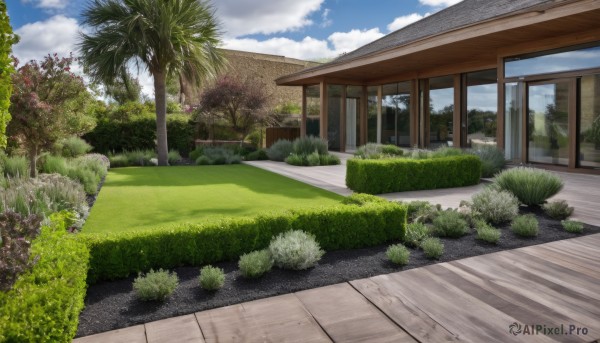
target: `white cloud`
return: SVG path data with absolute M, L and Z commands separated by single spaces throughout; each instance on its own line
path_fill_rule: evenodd
M 69 0 L 25 0 L 22 2 L 27 3 L 33 3 L 36 7 L 46 9 L 56 10 L 57 9 L 62 9 L 66 8 L 69 2 Z
M 297 41 L 282 37 L 277 37 L 259 41 L 255 39 L 241 38 L 226 39 L 223 43 L 223 48 L 238 50 L 277 55 L 301 59 L 313 59 L 327 57 L 336 57 L 335 53 L 328 47 L 327 41 L 315 39 L 310 37 L 305 37 L 302 41 Z
M 327 9 L 324 9 L 321 15 L 322 21 L 320 25 L 323 28 L 331 26 L 333 24 L 333 20 L 329 18 L 329 15 L 331 11 L 329 8 L 325 8 Z
M 387 25 L 387 28 L 390 32 L 395 31 L 411 24 L 420 20 L 429 15 L 429 13 L 422 15 L 418 13 L 413 13 L 408 15 L 402 16 L 395 18 L 393 22 Z
M 43 59 L 45 55 L 56 53 L 60 56 L 67 56 L 76 49 L 75 45 L 78 38 L 78 33 L 80 29 L 76 19 L 66 17 L 62 15 L 56 15 L 45 20 L 27 24 L 15 30 L 15 33 L 20 36 L 20 42 L 13 47 L 13 54 L 23 63 L 33 59 L 39 60 Z
M 420 3 L 427 6 L 436 7 L 448 7 L 453 5 L 462 1 L 463 0 L 419 0 Z
M 378 28 L 374 28 L 369 30 L 360 30 L 354 29 L 348 32 L 336 32 L 332 34 L 327 39 L 332 43 L 337 54 L 350 52 L 366 44 L 371 42 L 384 36 L 384 34 L 380 32 Z
M 319 10 L 324 0 L 305 0 L 301 1 L 293 0 L 263 1 L 247 0 L 220 0 L 213 3 L 216 9 L 216 14 L 223 26 L 226 38 L 237 37 L 253 34 L 269 34 L 293 31 L 314 23 L 308 18 L 310 14 Z

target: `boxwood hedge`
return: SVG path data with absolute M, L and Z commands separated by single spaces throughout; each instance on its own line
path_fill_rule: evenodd
M 301 210 L 265 215 L 254 218 L 230 219 L 219 223 L 202 225 L 186 224 L 144 231 L 140 231 L 104 234 L 80 234 L 78 238 L 86 243 L 91 250 L 90 268 L 88 276 L 88 282 L 127 277 L 128 275 L 153 268 L 171 268 L 182 265 L 202 265 L 227 260 L 235 260 L 245 253 L 266 248 L 273 237 L 284 231 L 293 230 L 300 230 L 313 234 L 324 250 L 349 249 L 377 245 L 388 241 L 404 239 L 406 220 L 406 208 L 396 203 L 386 202 L 369 202 L 362 205 L 340 205 L 328 208 Z
M 481 162 L 477 156 L 460 155 L 431 159 L 409 159 L 401 158 L 377 160 L 359 159 L 351 159 L 347 161 L 346 185 L 353 191 L 372 194 L 444 188 L 459 187 L 478 184 L 481 176 Z
M 31 256 L 38 256 L 37 262 L 31 270 L 19 276 L 12 289 L 7 292 L 0 292 L 0 342 L 71 342 L 77 331 L 79 314 L 83 308 L 86 291 L 86 279 L 88 268 L 89 251 L 86 246 L 67 233 L 62 223 L 56 223 L 51 227 L 47 226 L 42 228 L 41 234 L 32 242 L 31 251 Z

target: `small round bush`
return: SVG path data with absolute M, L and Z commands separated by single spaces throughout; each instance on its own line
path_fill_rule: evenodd
M 324 253 L 320 246 L 316 241 L 314 236 L 305 232 L 296 230 L 283 233 L 274 238 L 270 243 L 269 250 L 273 258 L 275 265 L 283 269 L 302 270 L 313 267 L 320 260 Z
M 519 212 L 519 201 L 512 193 L 501 190 L 497 190 L 492 187 L 489 187 L 472 196 L 472 209 L 478 213 L 488 222 L 494 224 L 498 224 L 512 220 Z
M 554 219 L 559 220 L 563 220 L 571 216 L 574 210 L 574 207 L 569 207 L 567 202 L 564 200 L 557 200 L 544 204 L 542 207 L 546 215 Z
M 303 156 L 293 153 L 292 153 L 287 157 L 285 158 L 285 162 L 288 164 L 296 166 L 301 166 L 305 165 Z
M 426 225 L 422 223 L 417 222 L 415 223 L 411 223 L 406 226 L 405 244 L 412 247 L 418 247 L 422 241 L 430 235 L 429 229 Z
M 204 156 L 199 156 L 195 161 L 197 165 L 209 165 L 211 164 L 211 160 L 208 157 Z
M 306 157 L 307 162 L 308 166 L 319 166 L 320 164 L 320 157 L 317 151 L 314 152 L 309 154 Z
M 171 273 L 160 269 L 157 271 L 151 270 L 145 275 L 140 274 L 133 282 L 133 288 L 137 296 L 142 300 L 147 301 L 154 300 L 163 301 L 170 295 L 171 295 L 178 285 L 179 281 L 178 277 L 175 272 Z
M 328 142 L 320 137 L 310 136 L 306 136 L 304 137 L 300 137 L 294 140 L 293 145 L 293 152 L 300 155 L 307 155 L 311 154 L 316 151 L 318 155 L 328 155 Z
M 467 222 L 463 218 L 460 213 L 450 210 L 440 212 L 438 216 L 433 220 L 433 226 L 432 233 L 437 236 L 443 237 L 458 238 L 468 233 L 469 226 Z
M 421 244 L 421 248 L 422 248 L 426 257 L 430 259 L 439 259 L 443 255 L 444 251 L 444 245 L 439 238 L 429 237 L 424 240 Z
M 504 171 L 500 173 L 495 177 L 494 184 L 501 189 L 511 192 L 518 198 L 521 203 L 530 206 L 543 204 L 546 200 L 559 192 L 563 187 L 563 182 L 558 176 L 549 171 L 524 167 L 516 167 Z
M 496 244 L 499 240 L 501 236 L 501 231 L 495 228 L 488 224 L 484 221 L 477 221 L 476 226 L 477 235 L 477 239 L 482 240 L 489 243 Z
M 579 222 L 570 220 L 562 220 L 561 223 L 565 231 L 572 233 L 582 233 L 584 228 L 583 224 Z
M 268 249 L 257 251 L 242 255 L 238 263 L 238 266 L 242 275 L 247 278 L 256 278 L 261 276 L 267 272 L 270 271 L 273 265 L 273 260 L 271 254 Z
M 328 154 L 326 155 L 320 155 L 320 165 L 324 166 L 331 165 L 339 165 L 341 162 L 338 156 L 332 154 Z
M 294 151 L 293 147 L 293 143 L 287 140 L 279 140 L 273 144 L 267 151 L 267 155 L 270 160 L 277 161 L 283 161 Z
M 225 278 L 225 274 L 223 269 L 209 265 L 201 268 L 200 272 L 199 281 L 200 285 L 203 289 L 212 291 L 220 289 L 224 284 Z
M 260 149 L 246 155 L 245 160 L 249 161 L 260 160 L 267 160 L 269 159 L 267 153 L 264 149 Z
M 410 255 L 410 251 L 402 244 L 396 244 L 388 247 L 386 251 L 386 255 L 390 261 L 398 265 L 402 266 L 408 264 L 409 259 Z
M 539 229 L 539 224 L 537 218 L 532 214 L 528 214 L 526 215 L 517 216 L 513 221 L 511 226 L 511 230 L 517 235 L 523 237 L 534 237 L 538 235 Z

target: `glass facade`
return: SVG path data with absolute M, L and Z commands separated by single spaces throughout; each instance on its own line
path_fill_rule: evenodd
M 403 82 L 384 85 L 382 89 L 382 107 L 381 144 L 391 144 L 401 146 L 410 146 L 410 120 L 411 82 Z
M 436 148 L 442 146 L 452 146 L 454 133 L 453 128 L 454 102 L 454 80 L 452 76 L 430 78 L 429 93 L 429 141 L 428 148 Z
M 523 106 L 522 83 L 518 83 L 505 83 L 505 115 L 504 119 L 505 123 L 504 137 L 505 143 L 505 156 L 508 161 L 517 161 L 521 159 L 522 153 L 523 119 Z
M 320 89 L 319 85 L 306 86 L 306 115 L 307 113 L 306 132 L 307 136 L 311 136 L 320 137 Z
M 496 145 L 497 127 L 498 100 L 497 81 L 497 71 L 495 69 L 478 72 L 468 73 L 466 76 L 467 88 L 466 121 L 466 147 L 473 148 L 477 148 L 486 145 Z
M 578 136 L 579 144 L 579 164 L 581 167 L 600 168 L 600 75 L 586 75 L 581 78 L 579 87 L 580 91 L 579 104 Z
M 367 103 L 367 143 L 378 143 L 378 123 L 381 119 L 378 119 L 378 101 L 379 103 L 378 94 L 378 86 L 369 86 L 367 89 Z
M 356 149 L 360 144 L 360 112 L 363 87 L 361 86 L 348 86 L 346 92 L 346 118 L 345 122 L 346 126 L 346 136 L 345 134 L 346 142 L 346 151 L 351 151 Z
M 328 104 L 327 129 L 327 133 L 329 148 L 331 150 L 339 151 L 341 146 L 341 142 L 340 121 L 342 109 L 342 96 L 343 86 L 337 85 L 328 85 L 327 88 Z

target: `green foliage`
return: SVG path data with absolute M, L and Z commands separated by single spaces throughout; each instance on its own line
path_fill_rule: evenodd
M 78 182 L 83 186 L 86 193 L 89 194 L 96 194 L 100 182 L 107 172 L 107 166 L 102 159 L 85 157 L 81 157 L 68 160 L 60 156 L 46 155 L 40 167 L 40 171 L 47 174 L 56 173 L 68 177 L 73 180 Z
M 412 159 L 394 159 L 374 160 L 352 159 L 347 161 L 346 185 L 351 189 L 357 192 L 373 194 L 418 190 L 457 187 L 462 187 L 479 183 L 481 171 L 481 163 L 478 157 L 467 155 L 450 157 L 418 160 Z
M 459 238 L 468 233 L 469 227 L 468 223 L 464 220 L 460 213 L 452 210 L 445 211 L 441 211 L 437 217 L 433 221 L 432 233 L 437 236 L 442 237 Z
M 233 150 L 223 147 L 205 147 L 203 150 L 203 155 L 196 160 L 196 164 L 201 165 L 216 165 L 233 164 L 237 164 L 241 163 L 242 157 L 234 152 Z
M 380 197 L 368 194 L 360 193 L 354 193 L 349 196 L 345 197 L 342 201 L 343 204 L 350 205 L 357 205 L 362 206 L 369 203 L 388 203 L 388 200 L 384 199 Z
M 142 88 L 138 79 L 134 77 L 129 71 L 123 71 L 120 75 L 109 82 L 105 84 L 105 91 L 106 95 L 118 103 L 122 105 L 129 102 L 139 102 L 142 98 Z
M 213 291 L 220 289 L 224 285 L 225 279 L 225 274 L 223 269 L 209 265 L 208 265 L 200 269 L 199 283 L 201 287 L 206 290 Z
M 61 140 L 54 144 L 54 150 L 56 154 L 65 157 L 70 158 L 82 156 L 92 150 L 92 146 L 87 143 L 86 141 L 76 136 L 72 136 Z
M 464 151 L 458 148 L 448 147 L 443 146 L 435 150 L 431 151 L 428 157 L 431 158 L 440 158 L 458 156 L 464 155 L 465 153 Z
M 490 178 L 492 177 L 503 169 L 506 163 L 504 152 L 500 149 L 495 146 L 486 145 L 476 149 L 470 150 L 467 152 L 479 157 L 482 163 L 482 177 L 486 178 Z
M 444 251 L 444 245 L 439 238 L 430 237 L 423 240 L 421 244 L 421 248 L 422 248 L 426 257 L 430 259 L 439 259 L 443 255 Z
M 125 151 L 121 153 L 113 155 L 112 154 L 108 156 L 110 162 L 110 166 L 114 168 L 133 166 L 151 166 L 156 165 L 151 160 L 156 158 L 156 153 L 152 150 L 135 150 L 131 151 Z
M 341 162 L 339 157 L 335 155 L 331 154 L 326 154 L 328 155 L 319 155 L 320 161 L 320 165 L 324 166 L 331 165 L 339 165 Z
M 519 201 L 512 193 L 501 190 L 497 190 L 492 187 L 487 187 L 480 192 L 472 196 L 472 210 L 477 212 L 479 214 L 487 221 L 493 224 L 498 224 L 510 221 L 519 214 Z
M 178 151 L 176 150 L 170 149 L 168 155 L 168 161 L 170 165 L 181 163 L 182 157 Z
M 270 160 L 277 161 L 284 161 L 294 150 L 293 143 L 287 140 L 282 139 L 276 142 L 267 150 L 267 154 Z
M 69 167 L 67 166 L 67 161 L 63 156 L 47 155 L 43 157 L 43 161 L 40 167 L 40 172 L 48 174 L 56 173 L 67 177 Z
M 320 159 L 319 155 L 317 151 L 314 151 L 314 152 L 307 155 L 306 156 L 307 165 L 310 166 L 319 166 L 320 164 Z
M 264 250 L 255 251 L 242 255 L 238 263 L 238 266 L 242 275 L 247 278 L 257 278 L 270 271 L 274 263 L 272 255 L 268 249 L 262 249 Z
M 202 146 L 196 146 L 194 150 L 189 153 L 189 158 L 194 161 L 196 161 L 199 157 L 203 155 L 204 149 L 204 147 Z
M 276 113 L 281 114 L 301 114 L 302 110 L 301 106 L 296 103 L 288 102 L 276 106 L 275 111 Z
M 415 200 L 405 203 L 404 203 L 407 207 L 407 211 L 408 221 L 411 222 L 415 221 L 419 215 L 425 213 L 426 210 L 433 207 L 428 201 L 425 201 Z
M 395 264 L 402 266 L 408 264 L 410 255 L 410 251 L 402 244 L 396 244 L 388 247 L 386 251 L 386 255 L 389 260 Z
M 406 230 L 405 240 L 404 241 L 406 245 L 413 247 L 418 247 L 423 240 L 430 236 L 430 231 L 428 227 L 424 224 L 419 222 L 414 222 L 416 223 L 411 223 L 407 225 Z
M 569 220 L 563 220 L 562 219 L 561 224 L 565 231 L 572 233 L 582 233 L 584 228 L 583 224 L 581 222 Z
M 88 269 L 89 251 L 86 246 L 67 233 L 64 229 L 68 224 L 64 224 L 65 217 L 61 215 L 53 216 L 53 225 L 43 227 L 40 235 L 32 242 L 31 251 L 31 256 L 38 256 L 37 262 L 31 270 L 19 276 L 12 289 L 7 292 L 0 292 L 0 342 L 71 342 L 77 331 L 79 315 L 84 306 L 84 300 L 87 286 L 86 277 Z
M 523 167 L 516 167 L 504 171 L 497 175 L 494 180 L 494 184 L 501 189 L 511 192 L 518 198 L 521 203 L 530 206 L 543 204 L 546 200 L 559 192 L 563 187 L 563 183 L 559 176 L 545 170 Z
M 0 149 L 5 148 L 7 143 L 6 134 L 6 128 L 11 118 L 9 111 L 10 101 L 13 88 L 12 89 L 11 75 L 14 71 L 11 55 L 12 51 L 12 45 L 18 43 L 18 36 L 13 33 L 9 18 L 7 13 L 6 2 L 2 1 L 0 4 L 0 87 Z
M 280 234 L 272 240 L 269 246 L 269 251 L 274 261 L 274 264 L 280 268 L 295 270 L 302 270 L 314 267 L 325 253 L 321 248 L 314 235 L 298 230 L 284 232 Z
M 14 156 L 2 158 L 2 162 L 4 171 L 4 176 L 8 178 L 23 178 L 23 177 L 27 178 L 29 175 L 29 164 L 26 158 L 18 155 L 14 155 Z
M 175 290 L 179 283 L 178 276 L 174 272 L 170 273 L 161 269 L 155 271 L 151 269 L 145 276 L 140 273 L 133 283 L 133 289 L 139 299 L 146 301 L 164 301 Z
M 178 102 L 172 101 L 167 101 L 166 113 L 170 114 L 174 113 L 178 113 L 182 112 L 182 110 L 181 106 Z
M 319 137 L 311 136 L 306 136 L 304 137 L 300 137 L 294 140 L 293 145 L 293 152 L 299 155 L 309 155 L 315 152 L 319 155 L 328 155 L 328 145 L 327 141 Z
M 488 224 L 484 221 L 480 221 L 482 220 L 476 222 L 475 228 L 477 233 L 477 239 L 482 240 L 489 243 L 496 244 L 499 240 L 501 236 L 501 231 Z
M 524 237 L 534 237 L 538 235 L 539 229 L 539 224 L 537 218 L 532 214 L 528 214 L 526 215 L 522 215 L 515 217 L 511 225 L 512 232 L 519 236 Z
M 264 160 L 268 160 L 269 158 L 265 149 L 260 149 L 246 155 L 245 160 L 247 161 Z
M 294 153 L 292 153 L 287 157 L 286 157 L 284 161 L 288 164 L 296 166 L 304 166 L 308 165 L 308 161 L 305 161 L 306 156 L 302 156 Z
M 574 210 L 574 207 L 569 207 L 568 203 L 564 200 L 557 200 L 544 204 L 542 207 L 546 215 L 554 219 L 559 220 L 563 220 L 571 216 Z
M 359 206 L 341 205 L 318 209 L 296 210 L 277 214 L 263 215 L 252 218 L 231 219 L 216 223 L 210 223 L 202 225 L 182 224 L 142 231 L 118 232 L 107 234 L 81 234 L 77 237 L 90 247 L 92 256 L 89 279 L 92 283 L 101 280 L 120 278 L 152 268 L 170 268 L 182 265 L 199 265 L 235 259 L 244 254 L 256 250 L 267 248 L 272 237 L 292 229 L 301 230 L 314 235 L 322 248 L 328 250 L 349 249 L 372 246 L 394 240 L 404 240 L 407 211 L 404 206 L 389 202 L 383 203 L 374 202 Z

